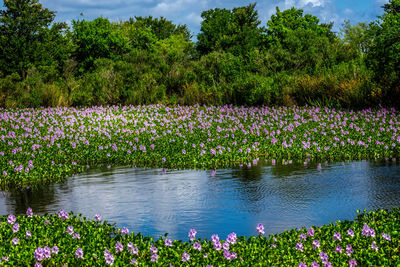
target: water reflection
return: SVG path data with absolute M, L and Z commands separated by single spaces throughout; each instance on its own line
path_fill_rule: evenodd
M 91 218 L 97 213 L 102 214 L 103 219 L 116 223 L 120 227 L 126 226 L 132 231 L 156 237 L 167 232 L 172 238 L 187 240 L 187 234 L 190 228 L 196 228 L 200 237 L 207 238 L 216 233 L 223 237 L 232 232 L 247 236 L 256 234 L 255 228 L 258 223 L 263 223 L 267 234 L 281 232 L 286 229 L 305 227 L 324 224 L 338 220 L 353 219 L 356 215 L 355 210 L 386 208 L 400 205 L 400 167 L 391 161 L 382 163 L 361 161 L 362 162 L 290 164 L 273 164 L 260 160 L 257 164 L 247 167 L 219 170 L 214 173 L 210 171 L 178 170 L 146 169 L 127 168 L 95 169 L 68 179 L 64 183 L 48 185 L 33 189 L 0 193 L 0 215 L 11 213 L 23 215 L 29 206 L 38 214 L 55 213 L 60 209 L 77 212 Z

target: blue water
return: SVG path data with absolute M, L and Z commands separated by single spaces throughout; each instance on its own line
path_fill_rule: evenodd
M 0 215 L 9 214 L 24 214 L 27 207 L 31 207 L 36 214 L 55 213 L 61 209 L 81 214 L 92 219 L 96 213 L 101 214 L 103 220 L 116 223 L 117 227 L 126 227 L 131 231 L 155 237 L 169 233 L 170 238 L 188 241 L 187 235 L 190 228 L 195 228 L 199 237 L 209 239 L 212 234 L 218 234 L 222 239 L 232 232 L 245 236 L 256 235 L 256 227 L 259 222 L 264 225 L 266 234 L 278 233 L 288 229 L 315 226 L 346 219 L 355 219 L 356 210 L 383 208 L 389 209 L 394 206 L 400 206 L 400 164 L 390 161 L 381 163 L 362 161 L 356 162 L 320 164 L 275 164 L 261 160 L 251 167 L 234 168 L 211 171 L 181 170 L 169 170 L 119 167 L 108 169 L 94 169 L 82 174 L 68 178 L 64 183 L 47 185 L 36 189 L 0 193 Z

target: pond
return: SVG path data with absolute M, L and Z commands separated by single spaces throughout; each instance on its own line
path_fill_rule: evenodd
M 366 161 L 334 163 L 274 164 L 261 160 L 249 167 L 223 169 L 214 171 L 196 170 L 170 170 L 123 167 L 90 169 L 86 172 L 67 179 L 63 183 L 48 185 L 33 189 L 4 192 L 0 195 L 0 215 L 9 214 L 25 214 L 26 208 L 31 207 L 36 214 L 55 213 L 61 209 L 92 218 L 97 213 L 101 214 L 103 220 L 116 223 L 117 227 L 126 227 L 131 231 L 154 237 L 168 233 L 170 238 L 187 241 L 188 230 L 195 227 L 200 238 L 210 238 L 212 234 L 218 234 L 222 239 L 232 232 L 245 236 L 256 235 L 256 227 L 258 223 L 264 224 L 266 234 L 278 233 L 288 229 L 322 225 L 339 220 L 353 220 L 356 215 L 356 210 L 384 208 L 389 209 L 394 206 L 400 206 L 400 167 L 398 163 L 390 161 L 382 162 Z

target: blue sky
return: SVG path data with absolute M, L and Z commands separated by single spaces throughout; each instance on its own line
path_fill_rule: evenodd
M 226 8 L 230 9 L 241 6 L 245 6 L 256 1 L 238 0 L 40 0 L 44 7 L 57 12 L 56 21 L 65 21 L 69 23 L 74 19 L 84 18 L 90 20 L 100 16 L 106 17 L 113 21 L 126 20 L 135 16 L 149 16 L 158 17 L 162 16 L 172 21 L 176 24 L 186 24 L 195 36 L 200 30 L 201 16 L 201 12 L 209 9 L 218 8 Z M 271 15 L 275 13 L 275 7 L 279 6 L 282 11 L 292 7 L 301 8 L 307 13 L 317 16 L 321 22 L 334 22 L 334 30 L 338 31 L 341 25 L 345 19 L 349 19 L 352 24 L 358 22 L 369 22 L 375 20 L 377 15 L 381 15 L 383 12 L 382 5 L 388 2 L 388 0 L 264 0 L 255 2 L 263 27 L 269 19 Z M 83 17 L 79 15 L 83 12 Z

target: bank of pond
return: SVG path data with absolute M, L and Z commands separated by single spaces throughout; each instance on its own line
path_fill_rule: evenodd
M 57 214 L 40 216 L 36 215 L 29 207 L 24 215 L 16 216 L 11 214 L 0 217 L 0 257 L 2 266 L 62 266 L 104 266 L 108 265 L 123 266 L 134 265 L 149 266 L 280 266 L 397 266 L 400 262 L 399 252 L 400 244 L 400 209 L 385 210 L 381 209 L 359 213 L 353 221 L 340 221 L 319 227 L 313 226 L 309 228 L 293 229 L 282 233 L 265 236 L 263 224 L 254 225 L 254 237 L 238 236 L 233 232 L 226 237 L 218 236 L 218 232 L 208 238 L 198 238 L 196 229 L 188 229 L 188 237 L 186 241 L 169 239 L 167 234 L 156 239 L 130 232 L 128 228 L 119 229 L 106 221 L 102 221 L 101 215 L 97 214 L 91 219 L 60 210 Z
M 50 181 L 60 181 L 65 178 L 99 164 L 114 165 L 124 165 L 169 168 L 211 169 L 249 164 L 253 159 L 260 158 L 274 159 L 281 158 L 306 162 L 314 160 L 331 161 L 370 159 L 398 159 L 400 152 L 400 114 L 393 108 L 366 109 L 358 111 L 313 107 L 238 107 L 230 105 L 220 106 L 183 106 L 146 105 L 142 106 L 98 106 L 82 108 L 71 108 L 61 107 L 53 108 L 0 110 L 0 183 L 3 189 L 27 186 Z

